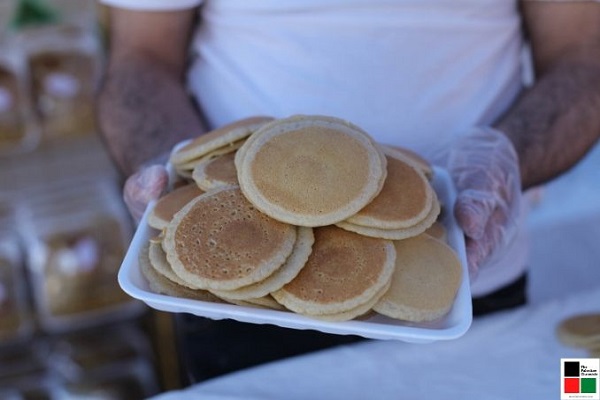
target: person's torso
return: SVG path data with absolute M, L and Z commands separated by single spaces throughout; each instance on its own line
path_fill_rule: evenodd
M 360 126 L 381 142 L 400 144 L 427 154 L 433 146 L 445 146 L 458 134 L 474 125 L 491 123 L 507 108 L 521 88 L 521 57 L 522 41 L 516 1 L 507 0 L 205 0 L 201 15 L 201 24 L 194 42 L 196 57 L 190 73 L 190 85 L 210 125 L 214 127 L 248 115 L 260 114 L 281 117 L 299 113 L 332 115 L 346 119 Z

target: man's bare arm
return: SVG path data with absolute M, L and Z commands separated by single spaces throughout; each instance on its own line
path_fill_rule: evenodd
M 497 127 L 506 133 L 513 143 L 519 155 L 522 185 L 524 189 L 547 181 L 565 171 L 578 162 L 600 137 L 600 4 L 593 2 L 569 2 L 563 3 L 526 1 L 522 3 L 525 26 L 530 38 L 536 73 L 536 82 L 497 123 Z
M 194 20 L 194 10 L 167 12 L 143 12 L 111 9 L 111 22 L 110 53 L 108 66 L 98 98 L 98 112 L 101 131 L 111 154 L 124 175 L 129 176 L 145 163 L 170 150 L 174 144 L 186 138 L 200 134 L 203 130 L 200 117 L 185 89 L 184 80 L 190 36 Z

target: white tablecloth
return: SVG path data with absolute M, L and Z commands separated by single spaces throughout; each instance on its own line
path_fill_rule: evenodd
M 428 344 L 410 344 L 392 341 L 373 341 L 324 351 L 269 364 L 208 381 L 185 390 L 162 394 L 156 398 L 162 400 L 181 399 L 345 399 L 462 399 L 493 400 L 556 399 L 560 397 L 560 358 L 586 357 L 584 350 L 562 346 L 555 334 L 555 326 L 566 317 L 584 312 L 600 312 L 600 147 L 598 147 L 574 170 L 545 186 L 534 203 L 529 221 L 532 245 L 531 251 L 530 304 L 523 308 L 475 320 L 470 330 L 458 340 Z

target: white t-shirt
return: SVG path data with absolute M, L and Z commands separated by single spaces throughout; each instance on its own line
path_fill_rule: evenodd
M 324 114 L 346 119 L 365 129 L 379 142 L 406 146 L 428 157 L 447 148 L 457 136 L 464 134 L 473 126 L 490 124 L 509 107 L 523 87 L 523 42 L 517 0 L 205 0 L 200 8 L 201 22 L 193 44 L 193 60 L 189 73 L 189 86 L 210 126 L 215 127 L 251 115 L 288 116 L 294 114 Z M 498 265 L 485 265 L 471 288 L 474 296 L 483 295 L 512 281 L 522 273 L 527 263 L 525 241 L 520 237 L 512 243 Z M 201 0 L 102 0 L 108 4 L 134 8 L 159 9 L 187 8 L 199 4 Z

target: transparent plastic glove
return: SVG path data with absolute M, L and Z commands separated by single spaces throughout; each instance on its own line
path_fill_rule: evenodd
M 169 181 L 169 177 L 166 168 L 162 165 L 158 164 L 154 164 L 141 169 L 136 173 L 130 176 L 126 181 L 124 187 L 124 201 L 137 224 L 139 222 L 147 206 L 151 201 L 159 198 L 166 189 Z
M 501 132 L 493 128 L 485 127 L 475 129 L 455 143 L 448 155 L 447 167 L 454 180 L 458 193 L 454 211 L 457 221 L 464 231 L 466 238 L 467 261 L 471 280 L 475 279 L 480 268 L 493 257 L 497 256 L 516 235 L 519 212 L 521 207 L 521 187 L 519 166 L 517 154 L 510 140 Z

